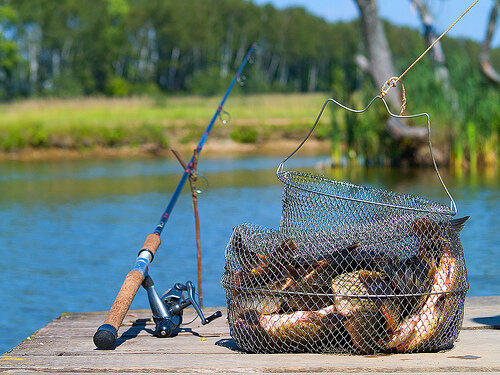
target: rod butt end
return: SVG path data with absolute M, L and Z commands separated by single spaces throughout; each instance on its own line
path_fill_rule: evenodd
M 93 337 L 93 341 L 97 348 L 103 350 L 109 350 L 114 348 L 116 343 L 117 331 L 115 327 L 109 324 L 103 324 L 97 330 Z

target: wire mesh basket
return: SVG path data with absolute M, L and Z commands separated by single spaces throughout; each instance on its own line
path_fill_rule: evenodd
M 451 201 L 451 209 L 422 197 L 370 188 L 294 171 L 284 171 L 284 164 L 300 147 L 311 133 L 325 108 L 326 102 L 310 133 L 294 152 L 279 166 L 277 175 L 284 184 L 281 221 L 278 230 L 246 224 L 235 227 L 226 250 L 226 264 L 222 284 L 226 291 L 230 334 L 241 349 L 251 352 L 322 352 L 357 353 L 434 351 L 449 348 L 456 339 L 462 323 L 464 299 L 468 288 L 467 274 L 459 234 L 467 218 L 453 219 L 455 205 L 444 184 Z

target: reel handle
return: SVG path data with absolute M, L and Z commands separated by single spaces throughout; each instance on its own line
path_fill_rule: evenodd
M 207 318 L 206 319 L 199 305 L 196 301 L 194 294 L 195 294 L 195 288 L 194 284 L 190 281 L 187 281 L 183 289 L 187 291 L 187 302 L 189 302 L 193 307 L 197 313 L 201 320 L 202 325 L 205 325 L 209 323 L 215 319 L 221 317 L 222 313 L 219 311 L 217 311 Z
M 222 317 L 222 315 L 221 311 L 217 311 L 205 319 L 205 323 L 203 324 L 207 324 L 209 323 L 217 318 Z
M 150 263 L 161 242 L 159 235 L 155 234 L 151 234 L 147 236 L 142 248 L 136 261 L 136 265 L 127 275 L 110 309 L 104 322 L 98 329 L 94 335 L 93 340 L 98 349 L 102 349 L 109 350 L 115 347 L 118 330 L 123 321 L 138 290 L 141 285 L 148 267 L 149 261 Z

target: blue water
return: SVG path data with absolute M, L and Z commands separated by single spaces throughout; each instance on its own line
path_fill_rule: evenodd
M 180 176 L 178 163 L 168 159 L 138 159 L 134 160 L 115 160 L 56 162 L 0 162 L 0 266 L 3 272 L 0 294 L 0 353 L 9 349 L 63 312 L 77 312 L 109 309 L 147 234 L 154 229 Z M 199 197 L 203 266 L 203 290 L 205 307 L 225 305 L 225 295 L 220 283 L 224 262 L 224 250 L 233 227 L 242 223 L 252 223 L 277 228 L 280 219 L 282 186 L 275 176 L 275 169 L 280 160 L 275 158 L 226 158 L 222 159 L 201 159 L 199 169 L 208 178 L 208 185 L 201 179 L 199 185 L 204 191 Z M 470 176 L 444 176 L 457 202 L 460 215 L 472 215 L 461 235 L 466 257 L 470 284 L 469 296 L 500 295 L 499 223 L 500 201 L 498 172 L 491 172 Z M 185 188 L 162 235 L 162 244 L 149 271 L 159 291 L 169 288 L 176 282 L 197 281 L 195 236 L 190 192 Z M 446 202 L 445 196 L 432 170 L 355 169 L 335 171 L 335 177 L 401 192 L 411 192 Z M 293 168 L 313 168 L 319 158 L 294 158 L 288 165 Z M 140 289 L 131 308 L 148 308 L 146 293 Z

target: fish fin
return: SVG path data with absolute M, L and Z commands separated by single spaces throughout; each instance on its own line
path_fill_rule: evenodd
M 466 222 L 470 217 L 471 216 L 466 216 L 464 217 L 451 220 L 450 224 L 452 229 L 458 232 L 462 230 Z
M 292 237 L 290 237 L 281 242 L 279 246 L 276 247 L 276 251 L 283 252 L 290 252 L 294 251 L 298 249 Z
M 346 249 L 349 250 L 353 250 L 360 246 L 360 245 L 359 241 L 358 243 L 353 244 L 347 247 Z

